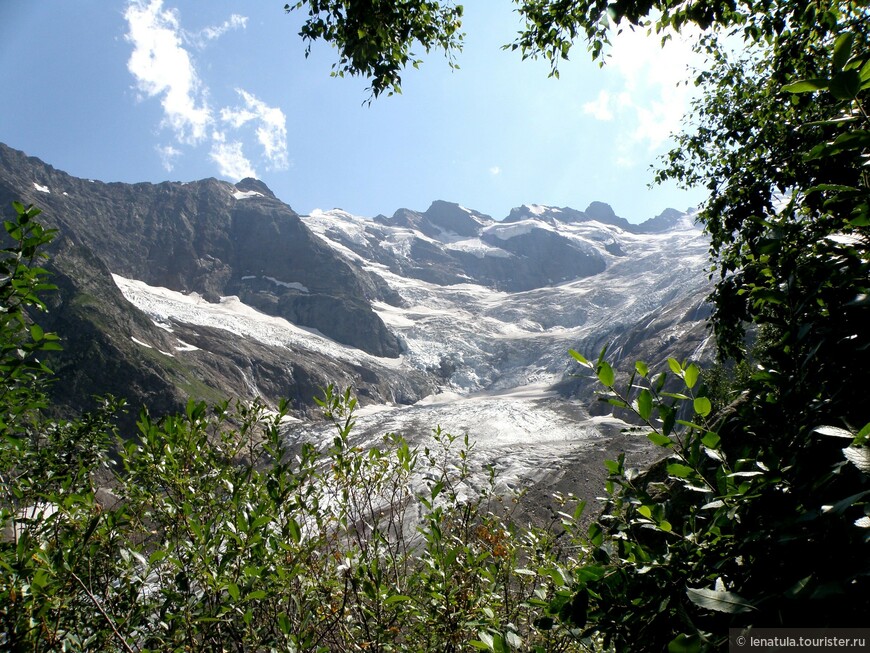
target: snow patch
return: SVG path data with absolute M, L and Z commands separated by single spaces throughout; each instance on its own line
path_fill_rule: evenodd
M 265 197 L 262 193 L 255 191 L 239 191 L 233 192 L 232 195 L 236 200 L 246 199 L 256 197 Z
M 515 237 L 527 234 L 537 229 L 552 231 L 554 230 L 548 225 L 538 221 L 526 220 L 513 223 L 501 223 L 489 226 L 483 230 L 484 233 L 493 235 L 502 240 L 508 240 Z
M 304 285 L 300 283 L 296 282 L 287 282 L 281 281 L 273 277 L 269 276 L 264 276 L 264 278 L 279 286 L 298 290 L 305 293 L 310 293 L 309 289 Z
M 488 244 L 484 242 L 479 238 L 471 238 L 457 241 L 445 244 L 445 249 L 460 251 L 472 254 L 477 258 L 483 259 L 486 256 L 490 256 L 502 258 L 509 258 L 513 255 L 502 249 Z
M 135 343 L 141 346 L 145 347 L 149 349 L 154 349 L 151 345 L 144 342 L 140 340 L 135 337 L 131 336 L 131 340 Z
M 36 190 L 43 193 L 50 194 L 50 189 L 46 186 L 41 185 L 35 182 L 34 181 L 34 186 Z
M 394 369 L 400 367 L 403 359 L 392 359 L 373 356 L 352 347 L 335 342 L 315 330 L 297 326 L 282 318 L 266 315 L 245 304 L 236 296 L 221 297 L 219 303 L 210 303 L 197 293 L 185 294 L 160 287 L 149 286 L 143 282 L 129 279 L 113 274 L 114 281 L 126 299 L 154 320 L 217 328 L 273 347 L 316 352 L 325 356 L 357 364 Z M 138 344 L 147 345 L 136 340 Z
M 171 333 L 174 331 L 170 324 L 156 320 L 152 320 L 152 323 L 159 328 L 168 332 Z
M 541 216 L 548 212 L 560 212 L 560 210 L 556 208 L 551 207 L 544 205 L 530 204 L 532 205 L 526 205 L 526 207 L 531 214 L 537 216 Z

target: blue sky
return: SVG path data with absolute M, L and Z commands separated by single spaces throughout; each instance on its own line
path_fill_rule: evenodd
M 221 178 L 233 181 L 254 174 L 299 213 L 338 207 L 359 215 L 391 214 L 401 206 L 424 211 L 435 198 L 453 201 L 501 219 L 516 205 L 535 203 L 584 209 L 593 199 L 607 202 L 622 216 L 637 223 L 671 207 L 683 209 L 702 201 L 704 194 L 668 186 L 648 189 L 656 157 L 668 150 L 667 133 L 680 127 L 692 86 L 677 86 L 691 57 L 688 45 L 679 41 L 662 51 L 655 38 L 630 32 L 616 38 L 610 61 L 602 70 L 589 59 L 580 43 L 558 79 L 548 79 L 546 62 L 522 61 L 519 54 L 500 50 L 520 28 L 510 0 L 477 0 L 465 3 L 466 46 L 458 58 L 460 70 L 452 72 L 441 54 L 431 53 L 420 68 L 404 74 L 403 95 L 379 98 L 368 106 L 365 80 L 329 77 L 336 52 L 327 46 L 315 47 L 308 60 L 297 32 L 304 16 L 284 13 L 282 0 L 244 2 L 163 0 L 48 2 L 48 0 L 1 2 L 0 81 L 6 97 L 0 107 L 0 140 L 79 177 L 128 182 Z

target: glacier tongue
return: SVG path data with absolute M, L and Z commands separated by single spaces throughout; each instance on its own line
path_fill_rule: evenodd
M 702 355 L 707 344 L 701 307 L 706 290 L 707 241 L 689 217 L 674 220 L 672 230 L 640 235 L 598 221 L 566 222 L 551 219 L 552 208 L 532 206 L 521 220 L 502 224 L 480 217 L 478 236 L 450 232 L 441 225 L 425 225 L 425 214 L 403 213 L 401 226 L 354 216 L 343 211 L 314 212 L 304 223 L 343 257 L 377 277 L 396 295 L 389 301 L 372 301 L 372 308 L 400 341 L 404 354 L 398 359 L 378 358 L 244 305 L 237 297 L 222 298 L 218 304 L 115 276 L 115 281 L 127 299 L 162 324 L 177 322 L 214 327 L 279 348 L 313 352 L 374 370 L 394 379 L 410 371 L 428 374 L 443 390 L 408 405 L 364 405 L 357 415 L 356 436 L 361 443 L 375 447 L 385 432 L 403 433 L 412 443 L 423 444 L 436 425 L 457 436 L 468 434 L 475 443 L 480 480 L 490 464 L 509 488 L 540 482 L 551 488 L 569 464 L 580 465 L 582 478 L 596 480 L 602 456 L 626 449 L 640 461 L 650 455 L 646 440 L 628 441 L 616 436 L 625 423 L 612 416 L 593 416 L 586 407 L 596 402 L 587 381 L 571 378 L 576 369 L 566 351 L 573 348 L 592 356 L 606 343 L 622 367 L 631 356 L 647 357 L 649 363 L 661 362 L 668 356 Z M 603 272 L 511 293 L 501 288 L 497 275 L 475 277 L 474 260 L 499 259 L 503 262 L 545 256 L 553 237 L 605 262 Z M 304 421 L 291 427 L 290 438 L 329 443 L 330 427 Z M 526 241 L 509 252 L 500 245 L 537 231 L 549 233 L 547 241 Z M 275 284 L 291 285 L 295 282 L 268 278 Z
M 543 486 L 549 489 L 580 493 L 577 483 L 601 490 L 603 478 L 603 460 L 625 451 L 630 465 L 643 465 L 656 453 L 644 437 L 626 439 L 620 432 L 628 425 L 620 419 L 609 416 L 592 417 L 576 402 L 560 398 L 545 384 L 533 384 L 506 391 L 462 395 L 452 392 L 433 395 L 407 407 L 366 406 L 357 412 L 354 434 L 358 444 L 364 447 L 378 447 L 385 433 L 400 434 L 414 445 L 431 445 L 429 437 L 436 427 L 458 438 L 452 450 L 458 452 L 467 433 L 472 447 L 468 460 L 472 474 L 470 492 L 480 491 L 487 482 L 490 469 L 494 470 L 499 491 L 516 491 Z M 330 424 L 295 424 L 287 433 L 292 440 L 313 442 L 325 447 L 330 445 L 335 434 Z M 566 468 L 572 465 L 573 477 L 565 478 Z

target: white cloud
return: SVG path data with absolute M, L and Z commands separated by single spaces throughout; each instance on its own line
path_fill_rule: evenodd
M 252 164 L 245 156 L 243 152 L 243 145 L 240 141 L 226 142 L 226 137 L 224 133 L 216 131 L 213 135 L 212 146 L 209 156 L 218 166 L 221 175 L 237 180 L 247 177 L 253 177 L 257 176 Z
M 153 0 L 147 4 L 140 0 L 130 3 L 125 14 L 129 29 L 126 38 L 134 47 L 128 63 L 128 69 L 135 79 L 139 90 L 147 97 L 161 96 L 166 122 L 181 143 L 194 145 L 202 141 L 212 120 L 211 112 L 205 99 L 205 93 L 188 52 L 182 47 L 176 11 L 162 9 L 162 0 Z
M 231 140 L 227 136 L 227 129 L 239 130 L 249 123 L 257 125 L 248 138 L 255 137 L 262 150 L 262 159 L 271 170 L 288 168 L 286 116 L 279 108 L 270 106 L 244 89 L 236 88 L 236 92 L 243 101 L 243 106 L 222 108 L 218 113 L 225 131 L 214 128 L 218 119 L 208 103 L 209 89 L 199 76 L 193 58 L 185 45 L 200 48 L 231 30 L 246 28 L 248 18 L 235 14 L 221 24 L 192 33 L 182 28 L 177 9 L 164 9 L 163 0 L 130 0 L 125 15 L 128 25 L 127 39 L 134 47 L 127 65 L 136 82 L 136 86 L 145 98 L 160 97 L 164 113 L 163 126 L 171 129 L 178 145 L 197 146 L 206 141 L 212 141 L 208 157 L 216 163 L 221 175 L 236 179 L 256 175 L 253 164 L 244 154 L 245 143 L 237 137 Z M 156 147 L 165 169 L 171 171 L 182 152 L 172 144 Z
M 622 140 L 617 143 L 617 164 L 626 167 L 630 166 L 635 159 L 648 160 L 648 155 L 668 141 L 670 134 L 679 130 L 695 91 L 694 87 L 685 83 L 689 76 L 691 67 L 698 67 L 701 62 L 700 56 L 692 51 L 692 44 L 697 33 L 687 27 L 681 34 L 676 34 L 662 47 L 660 35 L 648 35 L 644 29 L 632 30 L 627 26 L 611 38 L 612 44 L 604 71 L 610 80 L 610 89 L 601 91 L 595 100 L 585 103 L 582 108 L 585 113 L 601 121 L 620 120 Z M 634 156 L 633 151 L 639 147 L 645 148 L 646 156 Z
M 493 166 L 489 168 L 489 171 L 492 176 L 498 176 L 501 172 L 501 168 L 498 166 Z
M 174 160 L 182 154 L 181 150 L 178 149 L 171 145 L 166 145 L 164 146 L 157 146 L 155 149 L 159 152 L 164 169 L 168 172 L 172 172 L 174 165 Z
M 189 32 L 185 30 L 183 34 L 185 41 L 199 48 L 203 48 L 208 42 L 219 38 L 229 31 L 237 29 L 246 29 L 248 18 L 237 14 L 232 14 L 229 19 L 225 21 L 219 26 L 210 26 L 204 28 L 198 32 Z
M 598 120 L 603 121 L 611 121 L 614 117 L 611 107 L 611 94 L 606 90 L 602 89 L 595 100 L 583 104 L 582 109 L 586 114 L 591 115 Z
M 221 119 L 238 129 L 249 122 L 257 121 L 256 137 L 263 149 L 264 156 L 272 168 L 283 169 L 288 167 L 286 116 L 279 108 L 269 106 L 250 93 L 242 89 L 235 89 L 245 103 L 244 107 L 231 108 L 227 107 L 220 110 Z

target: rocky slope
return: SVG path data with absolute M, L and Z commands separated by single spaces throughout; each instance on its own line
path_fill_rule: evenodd
M 617 367 L 641 358 L 656 366 L 669 356 L 703 358 L 708 353 L 705 316 L 707 242 L 688 215 L 671 209 L 640 225 L 631 225 L 599 201 L 582 210 L 534 205 L 518 207 L 503 222 L 451 203 L 436 201 L 424 212 L 401 208 L 391 217 L 365 218 L 334 210 L 301 217 L 254 179 L 232 184 L 212 179 L 189 183 L 121 184 L 78 179 L 0 144 L 0 206 L 16 199 L 42 207 L 45 220 L 60 230 L 51 261 L 58 287 L 44 325 L 63 334 L 66 351 L 52 362 L 58 372 L 57 399 L 74 408 L 85 404 L 93 394 L 111 393 L 130 398 L 134 411 L 145 402 L 157 413 L 179 407 L 189 396 L 208 399 L 261 396 L 271 403 L 288 396 L 303 415 L 320 387 L 330 383 L 353 387 L 372 414 L 360 423 L 366 435 L 394 425 L 421 434 L 439 422 L 459 431 L 479 432 L 515 463 L 532 428 L 560 436 L 544 437 L 541 456 L 578 456 L 555 443 L 594 418 L 589 379 L 577 377 L 566 351 L 572 347 L 593 356 L 606 344 Z M 298 437 L 322 437 L 315 426 Z
M 93 394 L 109 393 L 130 398 L 134 412 L 145 403 L 158 412 L 182 406 L 188 396 L 214 400 L 222 397 L 263 395 L 269 400 L 291 397 L 300 410 L 310 406 L 317 389 L 332 381 L 354 386 L 374 400 L 391 400 L 405 391 L 414 398 L 435 387 L 425 374 L 396 375 L 388 381 L 369 368 L 306 351 L 294 351 L 229 336 L 224 329 L 195 328 L 170 320 L 160 326 L 124 298 L 112 278 L 112 273 L 183 293 L 197 293 L 211 303 L 232 295 L 263 313 L 287 320 L 380 359 L 399 360 L 399 341 L 372 309 L 371 301 L 396 302 L 397 296 L 379 280 L 335 252 L 309 231 L 294 212 L 253 179 L 234 185 L 212 179 L 192 183 L 120 184 L 78 179 L 0 143 L 0 206 L 9 206 L 14 199 L 41 207 L 43 221 L 58 230 L 50 264 L 59 292 L 49 297 L 51 312 L 38 318 L 63 335 L 65 351 L 51 362 L 59 375 L 53 387 L 58 401 L 73 408 L 89 405 Z

